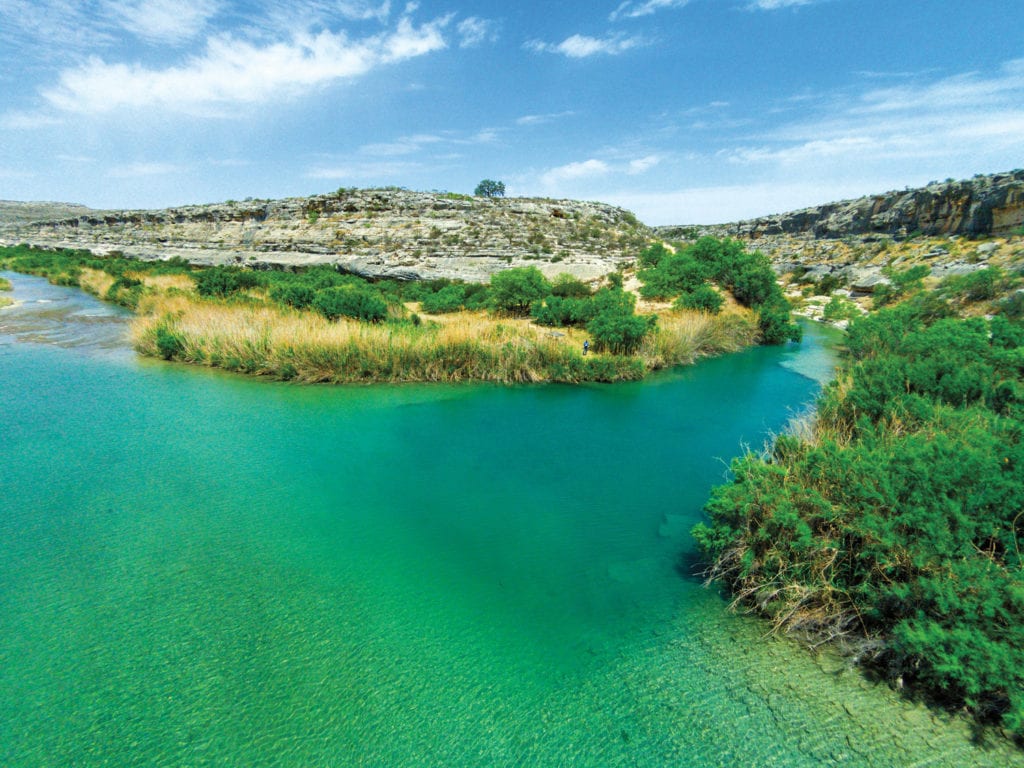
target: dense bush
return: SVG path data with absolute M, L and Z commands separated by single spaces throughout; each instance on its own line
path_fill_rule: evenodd
M 780 344 L 790 340 L 800 340 L 800 328 L 790 320 L 789 305 L 784 297 L 768 258 L 759 252 L 748 252 L 739 241 L 728 239 L 722 240 L 712 237 L 702 237 L 688 247 L 679 246 L 673 254 L 663 247 L 650 247 L 641 254 L 641 263 L 650 265 L 638 273 L 643 284 L 639 292 L 646 298 L 659 299 L 678 298 L 677 306 L 710 310 L 717 304 L 708 280 L 731 292 L 739 304 L 757 310 L 763 342 L 770 344 Z
M 537 267 L 519 267 L 501 271 L 492 276 L 490 287 L 491 300 L 495 309 L 514 315 L 527 315 L 533 302 L 543 299 L 550 294 L 551 286 Z
M 758 324 L 763 343 L 771 345 L 783 344 L 789 341 L 799 342 L 802 338 L 802 328 L 792 320 L 789 303 L 784 297 L 778 297 L 771 303 L 763 305 L 758 309 Z
M 634 314 L 636 300 L 634 295 L 615 288 L 606 288 L 597 292 L 592 299 L 594 315 L 586 324 L 587 330 L 593 338 L 595 350 L 609 352 L 620 355 L 632 354 L 638 349 L 645 335 L 656 326 L 657 316 L 638 316 Z
M 265 281 L 259 273 L 234 267 L 212 267 L 198 272 L 195 277 L 196 289 L 201 296 L 212 297 L 224 297 L 240 291 L 264 285 Z
M 705 284 L 708 274 L 707 268 L 685 251 L 680 253 L 667 255 L 661 258 L 656 266 L 640 271 L 639 276 L 643 283 L 640 292 L 643 297 L 651 299 L 667 299 L 691 292 Z
M 683 294 L 675 303 L 676 308 L 703 311 L 712 314 L 719 314 L 724 304 L 724 299 L 721 294 L 709 285 L 704 284 L 687 293 Z
M 383 321 L 387 316 L 387 305 L 378 294 L 369 289 L 349 286 L 335 286 L 317 291 L 311 304 L 312 308 L 327 318 L 333 320 L 342 316 L 372 322 Z
M 566 272 L 557 276 L 551 285 L 551 294 L 554 296 L 570 298 L 578 298 L 589 297 L 592 293 L 591 289 L 584 283 Z
M 694 529 L 696 541 L 714 565 L 713 574 L 727 581 L 743 601 L 781 625 L 823 639 L 845 639 L 853 650 L 865 649 L 862 660 L 952 708 L 968 707 L 983 721 L 999 722 L 1016 736 L 1024 736 L 1024 568 L 1018 539 L 1024 532 L 1024 357 L 1024 328 L 1004 318 L 961 320 L 941 316 L 941 304 L 916 299 L 853 322 L 848 337 L 849 354 L 840 376 L 821 398 L 813 441 L 780 437 L 767 461 L 750 455 L 733 463 L 734 482 L 715 489 L 706 509 L 710 520 Z
M 462 309 L 465 299 L 465 290 L 463 286 L 458 284 L 450 284 L 437 292 L 426 295 L 422 300 L 422 310 L 431 314 L 438 314 L 455 312 Z

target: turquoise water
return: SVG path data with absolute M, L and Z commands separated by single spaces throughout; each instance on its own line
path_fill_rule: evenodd
M 695 580 L 689 531 L 709 490 L 744 444 L 755 448 L 809 402 L 831 367 L 830 332 L 811 326 L 801 347 L 755 349 L 634 384 L 610 386 L 300 388 L 137 359 L 124 347 L 124 314 L 77 292 L 11 274 L 21 306 L 0 311 L 0 538 L 0 765 L 426 766 L 955 765 L 1007 765 L 1021 756 L 998 745 L 973 746 L 965 730 L 868 684 L 833 660 L 812 658 L 787 643 L 763 637 L 761 624 L 725 613 L 723 600 Z

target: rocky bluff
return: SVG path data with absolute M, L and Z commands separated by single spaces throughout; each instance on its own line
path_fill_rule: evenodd
M 959 181 L 934 182 L 923 188 L 889 192 L 735 223 L 701 228 L 703 233 L 752 239 L 776 235 L 812 235 L 817 238 L 840 238 L 850 236 L 881 235 L 904 237 L 914 234 L 982 236 L 1007 234 L 1024 225 L 1024 169 Z M 662 227 L 657 230 L 662 237 L 679 237 L 688 227 Z
M 180 257 L 198 265 L 240 264 L 258 268 L 292 268 L 326 263 L 363 276 L 405 279 L 455 278 L 484 282 L 495 272 L 510 266 L 534 265 L 550 276 L 564 271 L 588 280 L 616 270 L 621 262 L 632 260 L 652 234 L 630 212 L 607 205 L 569 200 L 480 198 L 448 193 L 423 193 L 397 189 L 343 190 L 313 197 L 184 206 L 159 210 L 77 211 L 27 223 L 0 204 L 0 237 L 4 242 L 90 249 L 98 253 L 120 252 L 144 260 Z

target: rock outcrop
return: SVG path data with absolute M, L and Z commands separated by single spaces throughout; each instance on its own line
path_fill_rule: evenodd
M 587 280 L 615 270 L 621 262 L 632 260 L 651 234 L 630 212 L 606 205 L 565 200 L 533 199 L 487 199 L 444 193 L 419 193 L 400 189 L 342 190 L 333 194 L 270 201 L 252 200 L 154 210 L 90 211 L 30 223 L 5 221 L 0 207 L 0 238 L 4 242 L 90 249 L 99 253 L 115 251 L 146 260 L 180 257 L 196 264 L 243 264 L 258 268 L 293 268 L 326 263 L 363 276 L 403 279 L 457 278 L 469 281 L 486 281 L 492 273 L 512 265 L 533 264 L 550 276 L 565 271 Z
M 850 236 L 879 236 L 904 237 L 917 233 L 930 236 L 947 235 L 963 235 L 972 237 L 1007 234 L 1024 225 L 1024 169 L 959 181 L 934 182 L 923 188 L 892 192 L 818 206 L 811 208 L 729 224 L 698 228 L 702 233 L 750 239 L 779 235 L 811 235 L 817 238 L 840 238 Z M 659 227 L 657 232 L 666 239 L 683 236 L 693 227 Z

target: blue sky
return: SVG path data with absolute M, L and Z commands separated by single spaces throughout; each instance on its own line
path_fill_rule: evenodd
M 355 185 L 470 192 L 483 177 L 504 180 L 510 195 L 564 197 L 612 202 L 630 208 L 649 224 L 721 222 L 907 186 L 1024 166 L 1024 2 L 1017 0 L 594 0 L 583 2 L 428 0 L 412 3 L 374 0 L 0 0 L 0 199 L 73 201 L 96 207 L 161 207 L 186 203 L 312 194 Z

